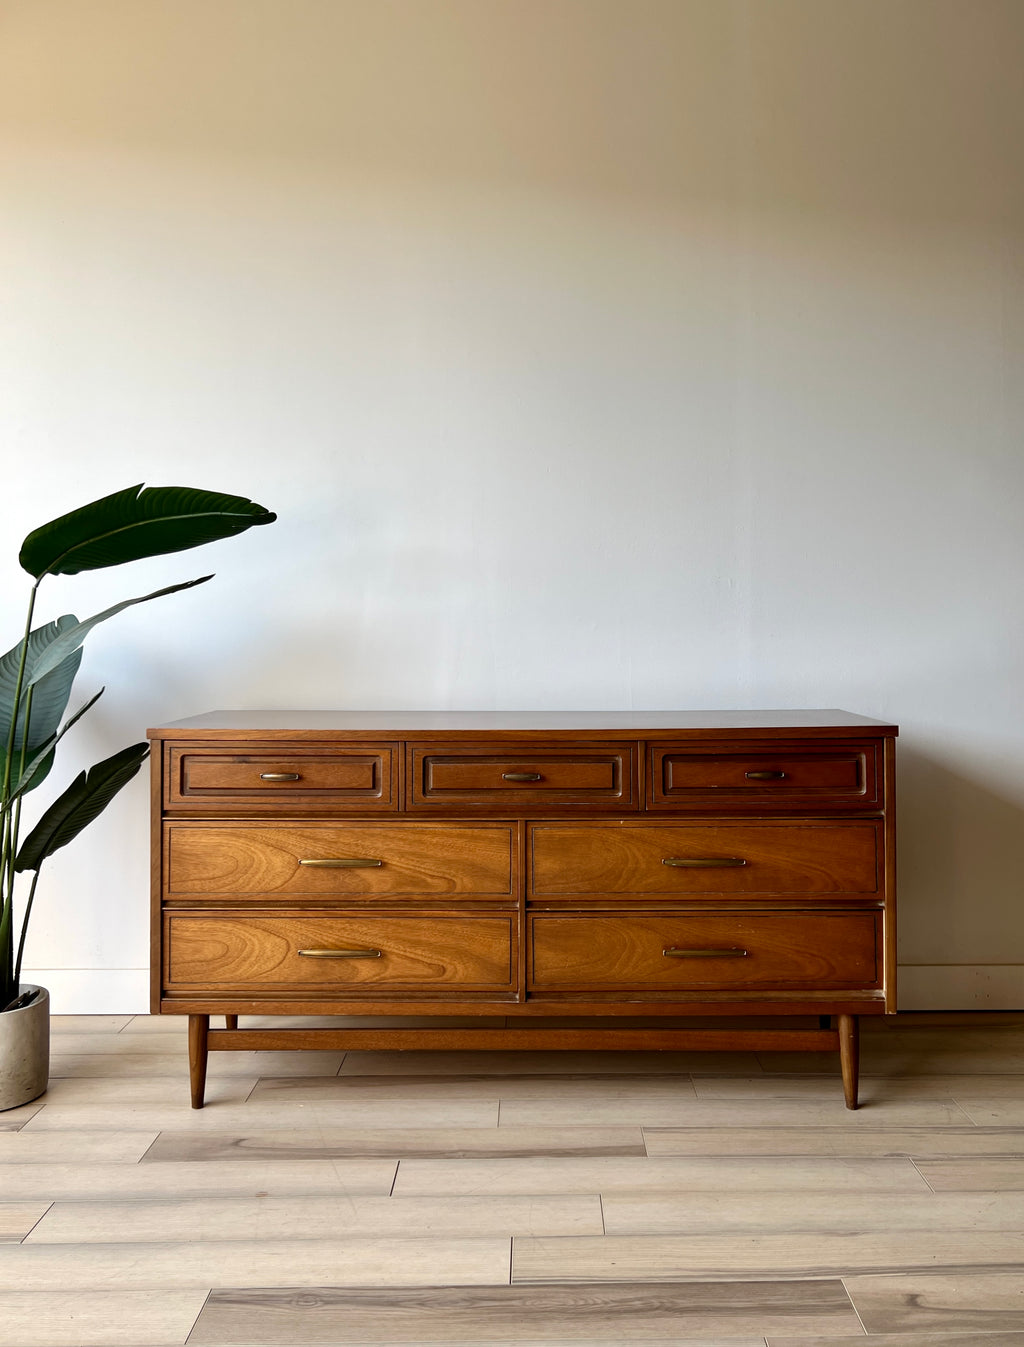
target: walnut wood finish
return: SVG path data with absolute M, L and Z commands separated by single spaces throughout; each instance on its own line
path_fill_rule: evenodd
M 388 915 L 259 914 L 227 915 L 177 912 L 167 914 L 165 927 L 166 985 L 169 991 L 195 989 L 246 993 L 255 990 L 308 992 L 313 989 L 344 1001 L 357 992 L 410 991 L 422 996 L 436 990 L 508 992 L 512 986 L 514 935 L 512 916 L 448 917 Z
M 532 989 L 635 991 L 747 990 L 847 989 L 880 985 L 876 912 L 848 914 L 723 914 L 687 916 L 668 914 L 535 914 L 530 922 L 531 984 Z
M 535 824 L 530 827 L 530 894 L 538 899 L 616 894 L 686 899 L 708 896 L 763 897 L 876 898 L 881 880 L 879 861 L 881 850 L 880 824 L 872 820 L 834 823 L 817 820 L 796 822 L 620 823 L 599 825 Z
M 266 1046 L 599 1047 L 831 1048 L 840 1051 L 847 1104 L 856 1107 L 858 1016 L 895 1010 L 893 770 L 896 727 L 840 711 L 599 713 L 221 712 L 154 730 L 153 1009 L 188 1015 L 193 1105 L 202 1107 L 207 1052 Z M 239 1028 L 239 1015 L 477 1016 L 494 1027 L 273 1029 Z M 224 1015 L 226 1028 L 209 1030 L 209 1014 Z M 681 1014 L 709 1027 L 670 1025 Z M 780 1018 L 770 1030 L 757 1025 L 765 1015 Z
M 515 829 L 510 823 L 432 825 L 409 822 L 400 824 L 355 823 L 273 826 L 268 823 L 242 822 L 226 824 L 176 820 L 166 824 L 166 899 L 173 900 L 202 896 L 289 900 L 312 898 L 370 900 L 424 898 L 514 900 Z
M 326 754 L 303 746 L 289 746 L 273 752 L 249 752 L 241 745 L 218 750 L 202 747 L 168 749 L 166 773 L 166 802 L 169 809 L 179 805 L 195 808 L 220 810 L 229 807 L 293 804 L 312 810 L 397 808 L 394 786 L 394 745 L 369 746 Z

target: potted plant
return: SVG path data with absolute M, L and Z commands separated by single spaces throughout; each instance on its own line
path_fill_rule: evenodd
M 82 622 L 72 614 L 33 628 L 36 601 L 41 582 L 47 575 L 69 575 L 192 548 L 274 521 L 275 514 L 245 498 L 180 487 L 143 488 L 140 484 L 104 497 L 37 528 L 24 540 L 19 560 L 33 580 L 22 641 L 0 659 L 0 1111 L 26 1103 L 47 1089 L 50 1009 L 46 989 L 21 984 L 21 968 L 28 925 L 42 863 L 90 824 L 139 770 L 149 751 L 146 742 L 130 745 L 81 774 L 49 805 L 22 840 L 22 811 L 26 796 L 43 782 L 52 768 L 57 744 L 102 693 L 102 688 L 68 719 L 64 719 L 86 636 L 95 626 L 131 606 L 204 583 L 209 575 L 120 602 Z

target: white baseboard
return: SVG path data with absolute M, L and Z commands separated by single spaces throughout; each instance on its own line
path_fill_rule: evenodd
M 145 1014 L 149 1008 L 149 973 L 146 969 L 23 969 L 22 981 L 44 986 L 49 990 L 52 1014 Z
M 921 1010 L 1024 1010 L 1024 964 L 1004 965 L 901 965 L 898 970 L 898 1007 L 900 1011 Z
M 1024 964 L 1005 965 L 901 965 L 898 972 L 899 1010 L 1024 1010 Z M 56 1014 L 131 1014 L 148 1013 L 149 974 L 147 969 L 26 969 L 22 980 L 45 986 L 50 990 L 52 1012 Z

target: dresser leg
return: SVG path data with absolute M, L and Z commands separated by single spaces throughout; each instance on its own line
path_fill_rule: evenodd
M 209 1015 L 205 1014 L 189 1014 L 189 1049 L 191 1100 L 193 1109 L 203 1108 L 207 1072 Z
M 838 1021 L 840 1056 L 845 1101 L 847 1109 L 856 1109 L 858 1105 L 859 1047 L 859 1021 L 856 1015 L 839 1014 Z
M 238 1014 L 225 1014 L 225 1023 L 227 1030 L 233 1030 L 238 1028 Z

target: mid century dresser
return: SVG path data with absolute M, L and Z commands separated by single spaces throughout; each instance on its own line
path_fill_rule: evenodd
M 214 712 L 153 730 L 153 840 L 152 1010 L 188 1016 L 192 1106 L 203 1106 L 208 1051 L 263 1048 L 654 1048 L 839 1049 L 847 1107 L 857 1107 L 858 1017 L 895 1011 L 894 726 L 839 711 L 551 713 Z M 359 1017 L 325 1027 L 244 1027 L 239 1016 Z M 226 1028 L 210 1027 L 210 1015 L 224 1015 Z

